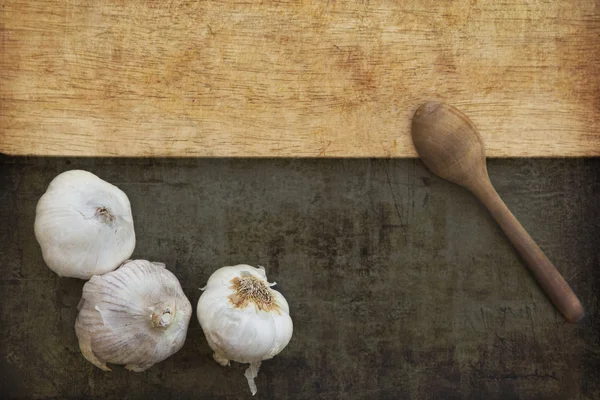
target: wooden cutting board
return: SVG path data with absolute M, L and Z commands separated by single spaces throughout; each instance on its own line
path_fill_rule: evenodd
M 163 1 L 117 0 L 1 1 L 0 124 L 0 152 L 13 155 L 130 156 L 406 157 L 416 155 L 409 134 L 410 119 L 417 105 L 428 99 L 445 100 L 461 108 L 474 120 L 484 138 L 489 156 L 600 156 L 600 5 L 599 1 L 482 0 L 344 1 Z

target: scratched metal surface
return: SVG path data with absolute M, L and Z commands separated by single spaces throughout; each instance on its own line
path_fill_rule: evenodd
M 241 365 L 223 368 L 215 362 L 194 316 L 182 351 L 144 373 L 132 373 L 118 367 L 108 374 L 87 363 L 79 352 L 73 327 L 83 281 L 58 278 L 45 267 L 32 231 L 36 201 L 56 174 L 71 168 L 86 168 L 125 190 L 132 203 L 138 240 L 135 257 L 163 261 L 179 278 L 194 307 L 209 274 L 220 266 L 243 262 L 263 265 L 289 301 L 296 329 L 290 345 L 275 359 L 265 362 L 257 379 L 260 399 L 414 398 L 517 399 L 591 399 L 600 397 L 599 223 L 600 159 L 498 159 L 488 162 L 492 180 L 508 205 L 567 278 L 587 309 L 587 318 L 579 325 L 566 324 L 539 290 L 496 225 L 470 194 L 431 175 L 418 160 L 184 159 L 172 160 L 92 159 L 20 159 L 0 158 L 0 254 L 2 299 L 0 306 L 0 392 L 2 398 L 109 399 L 219 399 L 250 398 Z

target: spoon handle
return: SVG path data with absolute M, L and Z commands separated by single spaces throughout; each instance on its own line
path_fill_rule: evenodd
M 479 180 L 476 185 L 472 186 L 471 190 L 485 206 L 525 261 L 533 275 L 553 303 L 569 322 L 576 323 L 584 317 L 584 310 L 579 300 L 568 284 L 556 268 L 548 259 L 539 247 L 511 212 L 495 190 L 487 175 L 485 179 Z

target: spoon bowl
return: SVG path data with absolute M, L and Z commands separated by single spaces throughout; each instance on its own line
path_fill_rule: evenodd
M 414 145 L 419 155 L 429 169 L 437 175 L 447 180 L 465 187 L 472 185 L 474 178 L 481 179 L 487 175 L 484 146 L 482 138 L 469 118 L 457 109 L 451 106 L 436 102 L 428 102 L 419 107 L 414 114 L 411 131 Z

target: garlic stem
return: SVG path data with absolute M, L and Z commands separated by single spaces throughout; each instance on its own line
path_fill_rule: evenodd
M 152 323 L 154 327 L 159 328 L 167 328 L 171 325 L 173 317 L 175 311 L 161 303 L 160 303 L 151 308 L 153 311 L 151 317 Z
M 245 374 L 244 374 L 247 380 L 252 396 L 254 396 L 257 392 L 257 387 L 255 383 L 255 378 L 257 377 L 261 363 L 261 361 L 260 360 L 249 364 L 251 365 L 246 369 Z
M 116 217 L 109 211 L 109 209 L 103 206 L 99 206 L 96 210 L 95 216 L 99 217 L 104 220 L 105 223 L 110 223 L 114 221 Z

